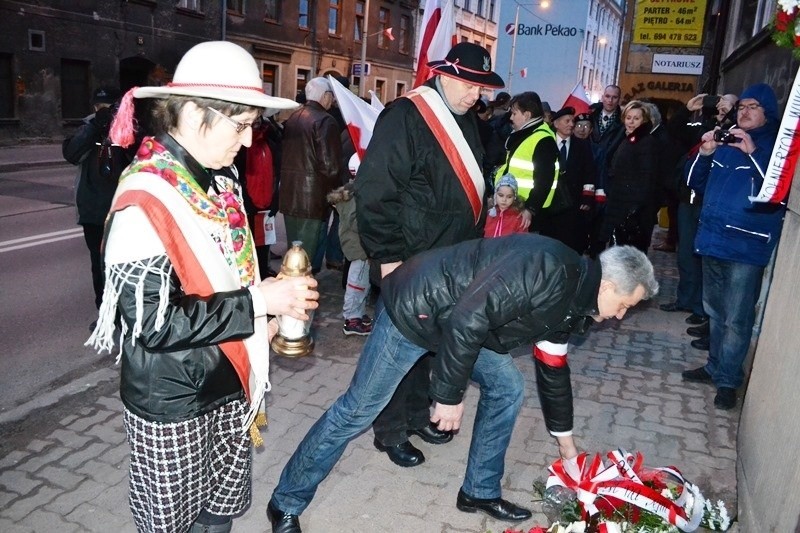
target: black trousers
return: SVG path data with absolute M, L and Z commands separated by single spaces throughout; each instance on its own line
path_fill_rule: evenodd
M 373 430 L 376 439 L 385 446 L 393 446 L 408 441 L 408 431 L 414 429 L 420 429 L 430 424 L 430 400 L 428 394 L 430 379 L 431 362 L 433 354 L 429 352 L 416 363 L 400 383 L 390 401 L 373 423 Z
M 90 254 L 92 279 L 93 288 L 95 296 L 95 303 L 98 310 L 101 304 L 104 287 L 104 263 L 101 251 L 102 241 L 104 234 L 104 226 L 93 224 L 82 224 L 85 242 Z

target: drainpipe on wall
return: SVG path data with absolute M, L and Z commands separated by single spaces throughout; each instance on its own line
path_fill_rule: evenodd
M 221 3 L 221 40 L 224 41 L 226 40 L 226 22 L 227 4 L 227 0 L 222 0 Z
M 718 2 L 716 6 L 718 10 L 714 16 L 718 17 L 715 30 L 714 41 L 711 58 L 711 62 L 709 71 L 708 88 L 707 92 L 710 94 L 717 94 L 720 75 L 719 70 L 722 59 L 722 55 L 724 46 L 730 9 L 728 1 Z

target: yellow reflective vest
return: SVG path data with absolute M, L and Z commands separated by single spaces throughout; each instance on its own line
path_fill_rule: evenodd
M 542 139 L 549 137 L 556 141 L 555 134 L 547 123 L 542 123 L 526 138 L 522 142 L 513 153 L 508 154 L 507 163 L 499 167 L 496 173 L 494 182 L 497 183 L 504 174 L 509 173 L 515 177 L 518 185 L 517 195 L 524 203 L 534 187 L 535 173 L 533 155 L 538 144 Z M 557 187 L 560 168 L 558 158 L 555 162 L 555 173 L 549 194 L 545 200 L 542 207 L 547 209 L 551 204 Z

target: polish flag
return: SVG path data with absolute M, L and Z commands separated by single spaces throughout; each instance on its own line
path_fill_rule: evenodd
M 364 153 L 371 139 L 375 123 L 380 111 L 367 103 L 341 84 L 329 74 L 328 78 L 352 140 L 360 159 L 363 160 Z
M 391 41 L 393 41 L 396 39 L 395 38 L 392 33 L 392 28 L 390 27 L 384 30 L 383 31 L 383 35 Z
M 528 73 L 528 69 L 529 68 L 525 67 L 521 69 L 520 74 L 521 78 L 526 78 Z
M 567 98 L 562 106 L 562 110 L 565 107 L 574 107 L 576 114 L 586 113 L 590 113 L 590 104 L 585 91 L 581 83 L 577 82 L 571 93 Z
M 379 113 L 383 110 L 385 106 L 383 104 L 378 96 L 374 90 L 369 90 L 370 96 L 370 105 L 376 109 L 377 109 Z
M 420 34 L 420 38 L 417 45 L 416 54 L 418 60 L 416 77 L 413 86 L 415 88 L 424 83 L 432 73 L 426 63 L 444 59 L 449 51 L 454 45 L 456 29 L 453 4 L 452 0 L 426 0 Z

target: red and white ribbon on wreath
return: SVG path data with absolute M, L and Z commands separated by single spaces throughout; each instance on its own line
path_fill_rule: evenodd
M 643 484 L 642 473 L 643 456 L 639 453 L 634 455 L 620 449 L 606 454 L 610 462 L 607 466 L 597 453 L 590 462 L 586 453 L 580 454 L 577 459 L 581 479 L 575 480 L 566 471 L 560 459 L 549 467 L 550 474 L 545 487 L 563 486 L 575 491 L 582 511 L 591 516 L 600 512 L 597 505 L 599 500 L 615 508 L 625 502 L 657 515 L 669 523 L 686 532 L 693 532 L 699 527 L 703 514 L 703 500 L 697 487 L 687 481 L 675 467 L 652 468 L 653 471 L 666 473 L 674 477 L 682 487 L 678 500 L 672 500 L 664 496 L 659 492 Z M 694 496 L 692 507 L 688 513 L 684 509 L 690 495 Z

